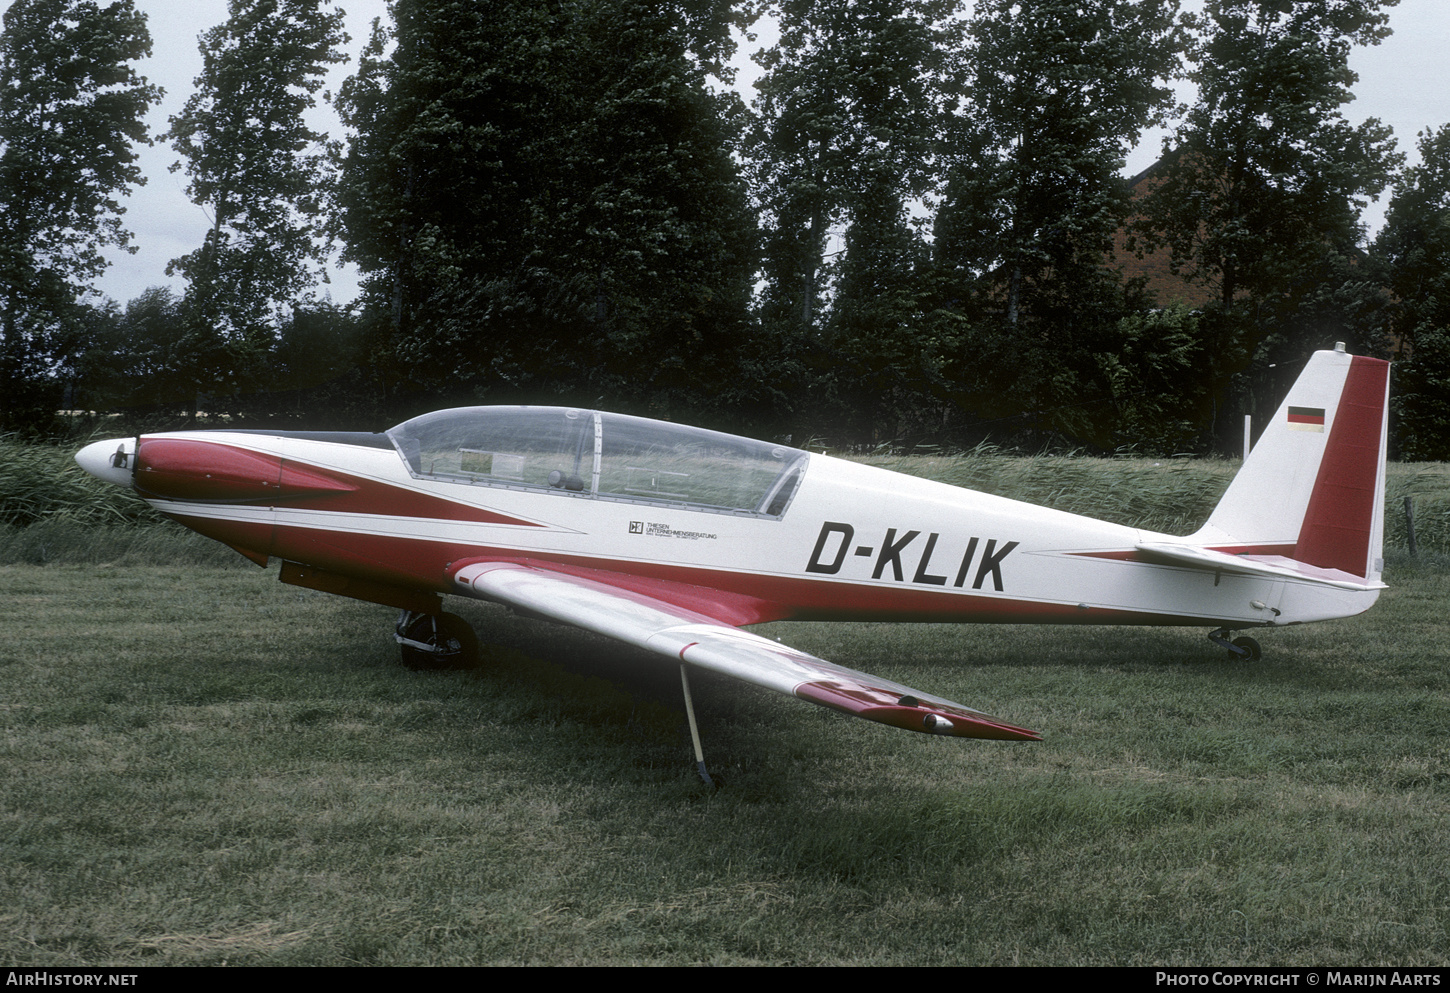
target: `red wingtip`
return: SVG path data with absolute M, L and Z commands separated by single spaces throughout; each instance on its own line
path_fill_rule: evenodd
M 795 693 L 800 698 L 870 720 L 911 731 L 949 736 L 999 740 L 1042 741 L 1038 733 L 999 721 L 984 714 L 937 701 L 927 703 L 886 690 L 868 687 L 847 687 L 825 682 L 807 682 L 796 686 Z
M 948 719 L 952 721 L 954 729 L 951 733 L 955 736 L 1002 740 L 1043 741 L 1042 737 L 1036 732 L 1008 724 L 986 717 L 963 717 L 947 714 Z

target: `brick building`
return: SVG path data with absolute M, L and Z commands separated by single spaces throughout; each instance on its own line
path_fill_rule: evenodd
M 1132 214 L 1125 225 L 1115 234 L 1113 267 L 1121 271 L 1124 281 L 1141 278 L 1146 279 L 1146 289 L 1159 306 L 1169 306 L 1177 302 L 1195 309 L 1218 299 L 1217 289 L 1213 286 L 1190 282 L 1184 276 L 1173 273 L 1170 266 L 1171 252 L 1165 245 L 1140 257 L 1127 247 L 1128 229 L 1142 215 Z M 1151 193 L 1161 181 L 1156 176 L 1165 160 L 1160 160 L 1127 181 L 1132 200 L 1137 201 Z

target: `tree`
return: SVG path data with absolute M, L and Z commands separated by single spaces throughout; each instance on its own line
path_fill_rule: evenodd
M 128 247 L 129 233 L 122 227 L 120 197 L 129 187 L 143 183 L 133 145 L 148 141 L 142 117 L 161 92 L 137 75 L 132 64 L 151 52 L 144 16 L 127 0 L 101 5 L 93 0 L 15 0 L 5 13 L 0 40 L 0 340 L 0 423 L 10 426 L 47 419 L 56 408 L 51 371 L 74 346 L 79 324 L 75 305 L 107 264 L 101 251 L 107 246 Z
M 1198 96 L 1177 135 L 1175 149 L 1162 174 L 1162 183 L 1145 202 L 1150 221 L 1145 229 L 1148 243 L 1170 245 L 1176 270 L 1217 290 L 1221 305 L 1230 309 L 1242 294 L 1256 302 L 1286 290 L 1329 251 L 1344 252 L 1362 239 L 1359 211 L 1385 188 L 1398 162 L 1390 129 L 1374 118 L 1353 126 L 1341 114 L 1357 78 L 1347 65 L 1352 46 L 1378 44 L 1389 32 L 1385 10 L 1399 0 L 1209 0 L 1196 23 L 1200 40 L 1189 50 Z
M 1399 414 L 1401 451 L 1407 459 L 1450 460 L 1450 124 L 1418 135 L 1419 163 L 1401 173 L 1389 204 L 1384 227 L 1374 245 L 1375 255 L 1384 261 L 1390 272 L 1389 282 L 1394 294 L 1393 333 L 1405 356 L 1397 374 L 1396 405 Z
M 1175 75 L 1181 35 L 1176 22 L 1179 0 L 1142 3 L 1125 0 L 983 0 L 976 5 L 967 43 L 955 66 L 964 102 L 949 138 L 949 176 L 944 205 L 937 221 L 937 257 L 942 268 L 998 301 L 1008 325 L 1017 325 L 1025 305 L 1040 312 L 1056 301 L 1069 301 L 1069 310 L 1081 309 L 1085 294 L 1098 296 L 1113 238 L 1127 212 L 1127 191 L 1119 176 L 1127 154 L 1147 126 L 1161 123 L 1174 104 L 1169 83 Z M 1034 293 L 1042 302 L 1023 301 Z
M 1390 284 L 1396 296 L 1395 332 L 1403 342 L 1413 348 L 1418 330 L 1423 327 L 1450 328 L 1450 124 L 1422 132 L 1418 137 L 1419 163 L 1401 172 L 1388 206 L 1385 225 L 1376 240 L 1373 251 L 1390 267 Z
M 1132 446 L 1140 451 L 1169 454 L 1196 448 L 1208 401 L 1201 369 L 1211 361 L 1209 335 L 1200 325 L 1202 316 L 1180 304 L 1161 309 L 1139 311 L 1121 317 L 1108 349 L 1096 355 L 1100 377 L 1110 389 L 1113 401 L 1107 417 L 1096 419 L 1103 429 L 1097 440 L 1102 447 Z
M 1236 442 L 1236 419 L 1216 420 L 1220 409 L 1251 409 L 1279 394 L 1269 368 L 1299 363 L 1313 350 L 1343 339 L 1374 345 L 1385 302 L 1359 248 L 1364 232 L 1358 217 L 1366 202 L 1384 189 L 1399 162 L 1390 129 L 1373 118 L 1354 126 L 1342 114 L 1357 78 L 1347 65 L 1353 46 L 1379 43 L 1389 32 L 1385 10 L 1399 0 L 1209 0 L 1194 22 L 1196 41 L 1188 51 L 1198 95 L 1175 136 L 1175 148 L 1162 165 L 1157 188 L 1142 201 L 1146 220 L 1139 230 L 1145 246 L 1169 246 L 1175 271 L 1216 291 L 1218 312 L 1202 325 L 1217 330 L 1208 368 L 1216 431 L 1223 427 Z M 1348 335 L 1325 324 L 1326 316 L 1340 322 L 1351 313 L 1356 325 Z
M 1450 330 L 1443 326 L 1428 326 L 1420 329 L 1410 356 L 1401 366 L 1397 378 L 1396 408 L 1399 415 L 1400 457 L 1415 461 L 1450 461 Z
M 768 6 L 782 27 L 778 44 L 756 56 L 765 73 L 756 83 L 755 116 L 745 142 L 747 173 L 763 226 L 762 285 L 756 307 L 772 353 L 807 357 L 814 371 L 797 389 L 820 429 L 835 438 L 867 437 L 891 421 L 893 433 L 918 416 L 937 363 L 937 336 L 922 331 L 922 272 L 929 255 L 922 229 L 940 183 L 937 155 L 944 104 L 942 64 L 955 36 L 954 1 L 941 0 L 781 0 Z
M 754 231 L 730 149 L 739 114 L 738 100 L 710 93 L 703 69 L 716 55 L 723 4 L 587 0 L 546 4 L 515 2 L 485 6 L 438 0 L 394 0 L 391 32 L 378 25 L 357 75 L 345 85 L 340 103 L 351 137 L 337 204 L 347 251 L 366 276 L 370 308 L 388 317 L 399 362 L 417 381 L 467 397 L 553 395 L 643 404 L 660 411 L 701 400 L 708 380 L 730 382 L 728 357 L 744 338 L 754 256 Z M 690 48 L 696 38 L 712 39 L 704 53 Z
M 934 161 L 941 112 L 940 69 L 950 28 L 943 26 L 956 4 L 935 0 L 781 0 L 770 9 L 782 25 L 779 43 L 757 57 L 765 73 L 757 82 L 756 118 L 747 141 L 751 184 L 766 224 L 764 313 L 768 319 L 790 318 L 802 329 L 817 327 L 825 299 L 837 289 L 826 276 L 827 242 L 833 231 L 847 229 L 845 261 L 860 291 L 869 295 L 875 269 L 884 277 L 894 266 L 890 259 L 910 239 L 906 219 L 909 205 L 928 196 L 936 184 Z
M 76 364 L 76 389 L 82 408 L 98 410 L 152 411 L 167 407 L 179 410 L 189 404 L 194 393 L 193 377 L 188 367 L 192 357 L 184 350 L 181 302 L 169 287 L 150 287 L 120 310 L 114 303 L 93 310 L 92 321 L 95 328 Z
M 335 175 L 337 150 L 307 125 L 304 114 L 313 107 L 328 66 L 345 61 L 342 11 L 329 11 L 330 0 L 230 0 L 228 21 L 201 36 L 203 68 L 193 93 L 165 136 L 184 159 L 188 195 L 211 213 L 212 225 L 200 247 L 168 265 L 168 274 L 178 272 L 189 280 L 183 309 L 193 349 L 213 354 L 213 361 L 198 369 L 200 387 L 220 385 L 217 380 L 236 373 L 266 349 L 274 333 L 273 314 L 278 307 L 293 303 L 320 279 L 319 268 L 326 255 L 324 202 Z
M 961 105 L 949 123 L 946 141 L 947 183 L 935 226 L 934 260 L 940 305 L 964 318 L 967 325 L 943 374 L 961 408 L 1012 433 L 1065 433 L 1075 439 L 1110 445 L 1112 436 L 1103 424 L 1116 410 L 1117 384 L 1137 376 L 1154 380 L 1145 370 L 1106 369 L 1096 357 L 1121 347 L 1120 323 L 1129 299 L 1111 262 L 1113 239 L 1128 211 L 1128 191 L 1120 176 L 1126 155 L 1146 127 L 1161 122 L 1174 105 L 1170 83 L 1176 74 L 1181 35 L 1177 0 L 1141 3 L 1124 0 L 981 1 L 968 25 L 966 44 L 950 68 Z

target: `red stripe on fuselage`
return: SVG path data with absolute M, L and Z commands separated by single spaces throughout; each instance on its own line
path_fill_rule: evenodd
M 1260 544 L 1254 545 L 1243 544 L 1239 545 L 1221 545 L 1203 546 L 1206 550 L 1235 555 L 1281 555 L 1291 557 L 1296 546 L 1289 544 Z M 1124 561 L 1152 563 L 1158 565 L 1163 565 L 1161 561 L 1153 559 L 1134 549 L 1121 550 L 1073 552 L 1066 553 L 1074 556 Z
M 333 512 L 535 527 L 542 525 L 475 506 L 385 483 L 350 475 L 334 470 L 326 470 L 334 478 L 345 479 L 356 486 L 355 491 L 346 493 L 300 494 L 294 499 L 286 491 L 276 507 L 329 511 Z M 295 464 L 287 462 L 289 469 Z
M 147 497 L 192 502 L 263 505 L 274 507 L 536 527 L 543 525 L 471 505 L 325 467 L 215 441 L 184 438 L 143 438 L 139 449 L 136 488 Z
M 274 555 L 340 573 L 353 574 L 380 582 L 454 593 L 447 576 L 462 564 L 483 561 L 509 562 L 581 576 L 678 605 L 735 626 L 777 620 L 826 620 L 1019 623 L 1133 624 L 1204 624 L 1223 619 L 1064 604 L 914 588 L 899 588 L 804 577 L 743 573 L 702 567 L 565 554 L 546 554 L 437 540 L 372 534 L 342 533 L 282 524 L 276 528 Z

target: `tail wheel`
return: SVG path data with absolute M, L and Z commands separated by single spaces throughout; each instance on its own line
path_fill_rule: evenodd
M 478 638 L 470 625 L 461 617 L 452 613 L 426 614 L 406 612 L 399 620 L 395 637 L 399 644 L 402 664 L 410 669 L 431 670 L 467 669 L 477 666 L 479 658 Z
M 1242 657 L 1247 661 L 1259 661 L 1262 656 L 1262 651 L 1259 643 L 1253 638 L 1245 636 L 1234 639 L 1232 643 L 1234 647 L 1241 650 L 1246 654 Z

